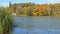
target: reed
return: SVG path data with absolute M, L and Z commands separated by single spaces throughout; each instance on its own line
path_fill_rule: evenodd
M 12 31 L 12 16 L 8 11 L 4 10 L 0 10 L 0 34 L 10 34 Z

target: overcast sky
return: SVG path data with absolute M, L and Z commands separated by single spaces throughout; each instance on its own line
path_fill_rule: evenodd
M 30 2 L 38 4 L 47 4 L 52 3 L 52 4 L 56 3 L 60 3 L 60 0 L 0 0 L 0 6 L 4 6 L 4 7 L 9 5 L 9 2 L 13 3 L 11 4 L 15 3 L 19 3 Z

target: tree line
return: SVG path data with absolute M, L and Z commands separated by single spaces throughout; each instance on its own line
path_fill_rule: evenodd
M 12 4 L 10 3 L 9 7 L 6 8 L 8 9 L 5 9 L 12 13 L 16 13 L 16 15 L 25 16 L 59 16 L 60 14 L 60 3 L 50 4 L 38 4 L 32 3 L 28 2 L 30 3 L 18 3 Z

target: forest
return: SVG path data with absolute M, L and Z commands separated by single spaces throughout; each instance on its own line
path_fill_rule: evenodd
M 50 4 L 37 4 L 29 2 L 25 3 L 18 3 L 12 4 L 10 1 L 9 6 L 10 7 L 7 7 L 3 8 L 5 7 L 0 7 L 0 9 L 4 9 L 11 13 L 12 15 L 21 16 L 60 16 L 60 3 Z

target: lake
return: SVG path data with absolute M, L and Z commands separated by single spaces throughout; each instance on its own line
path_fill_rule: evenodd
M 13 20 L 14 24 L 18 27 L 14 27 L 13 30 L 13 34 L 60 34 L 60 17 L 58 16 L 16 16 L 16 18 L 15 16 Z

